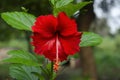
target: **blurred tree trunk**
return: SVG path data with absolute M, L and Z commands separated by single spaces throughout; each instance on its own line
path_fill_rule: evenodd
M 85 48 L 81 48 L 80 55 L 81 64 L 83 72 L 83 77 L 84 79 L 82 80 L 97 80 L 97 76 L 95 63 L 93 54 L 92 49 L 91 47 L 83 47 Z M 80 14 L 77 20 L 78 26 L 80 28 L 77 28 L 81 31 L 89 31 L 90 26 L 92 21 L 93 21 L 95 16 L 94 17 L 93 8 L 93 4 L 89 4 L 91 5 L 88 5 L 82 9 Z

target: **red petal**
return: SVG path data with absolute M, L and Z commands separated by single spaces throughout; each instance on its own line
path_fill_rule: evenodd
M 41 34 L 38 33 L 33 33 L 32 39 L 33 39 L 33 42 L 32 43 L 35 46 L 35 50 L 34 51 L 39 54 L 43 54 L 44 51 L 43 49 L 44 49 L 44 45 L 47 44 L 48 41 L 50 40 L 51 38 L 44 38 L 41 36 Z M 48 47 L 46 47 L 46 49 L 49 49 L 49 46 Z M 49 44 L 49 45 L 51 45 Z
M 76 20 L 71 19 L 63 12 L 61 12 L 58 16 L 58 27 L 57 27 L 60 32 L 61 35 L 64 36 L 69 36 L 75 34 L 77 31 L 77 25 L 75 21 Z
M 46 16 L 40 16 L 37 18 L 35 23 L 33 27 L 32 25 L 32 28 L 33 32 L 39 32 L 37 33 L 41 34 L 42 37 L 49 38 L 53 36 L 53 34 L 56 30 L 57 23 L 57 19 L 52 15 L 48 15 Z
M 69 37 L 60 38 L 60 41 L 66 54 L 68 55 L 72 55 L 79 51 L 79 46 L 81 35 L 82 34 L 78 32 L 74 35 Z

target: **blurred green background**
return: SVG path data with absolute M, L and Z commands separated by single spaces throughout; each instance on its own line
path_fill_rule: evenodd
M 99 45 L 95 47 L 93 47 L 93 52 L 96 64 L 97 73 L 98 77 L 99 80 L 120 80 L 120 44 L 120 33 L 110 36 L 108 32 L 108 35 L 103 36 L 103 42 Z M 8 25 L 0 18 L 0 59 L 2 59 L 7 56 L 6 52 L 13 49 L 18 49 L 29 50 L 29 48 L 27 48 L 31 45 L 28 45 L 28 41 L 29 41 L 27 37 L 31 36 L 29 35 L 27 35 L 25 31 L 20 31 L 13 28 Z M 28 9 L 28 12 L 35 15 L 36 16 L 43 15 L 51 13 L 52 9 L 50 6 L 49 1 L 47 0 L 0 0 L 0 13 L 8 11 L 22 11 L 21 7 L 26 7 L 24 8 Z M 64 74 L 60 74 L 62 75 L 58 76 L 58 80 L 82 80 L 81 77 L 81 67 L 74 69 L 74 68 L 72 69 L 68 67 L 67 67 L 64 72 Z M 10 77 L 8 71 L 9 71 L 8 66 L 9 68 L 9 64 L 4 64 L 0 63 L 0 80 L 9 80 Z M 75 55 L 78 57 L 75 59 L 78 59 L 79 55 Z M 87 77 L 86 80 L 88 80 Z

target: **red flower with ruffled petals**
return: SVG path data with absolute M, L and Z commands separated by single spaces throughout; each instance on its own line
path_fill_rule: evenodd
M 33 41 L 32 43 L 35 48 L 35 52 L 38 54 L 44 55 L 47 58 L 52 61 L 58 62 L 61 61 L 66 60 L 68 55 L 72 55 L 79 51 L 79 46 L 81 35 L 82 33 L 77 31 L 77 25 L 75 21 L 76 20 L 71 19 L 63 12 L 62 12 L 56 17 L 52 16 L 54 15 L 39 16 L 36 20 L 35 24 L 32 27 L 33 35 L 32 37 Z

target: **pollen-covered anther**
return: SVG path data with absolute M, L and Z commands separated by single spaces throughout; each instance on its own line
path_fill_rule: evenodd
M 53 70 L 56 72 L 59 70 L 60 62 L 59 60 L 56 60 L 53 66 Z

